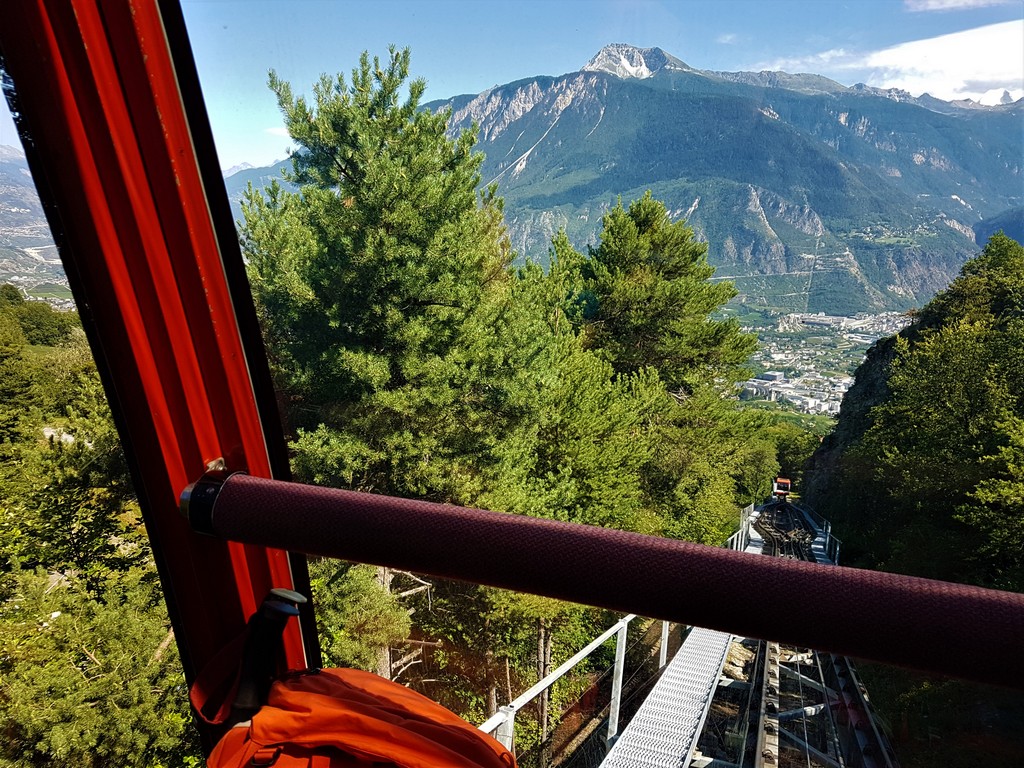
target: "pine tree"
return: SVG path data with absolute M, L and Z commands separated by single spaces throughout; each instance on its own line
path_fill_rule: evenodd
M 647 376 L 647 389 L 660 388 L 662 404 L 645 410 L 650 418 L 645 430 L 651 456 L 640 472 L 647 508 L 654 510 L 666 535 L 709 543 L 720 543 L 730 532 L 736 506 L 746 504 L 756 492 L 755 472 L 770 473 L 776 466 L 765 450 L 755 450 L 751 438 L 762 425 L 756 416 L 739 414 L 727 398 L 756 342 L 753 336 L 741 332 L 735 320 L 718 320 L 713 316 L 736 292 L 729 281 L 710 281 L 714 271 L 706 259 L 707 248 L 682 221 L 672 222 L 663 204 L 648 193 L 625 209 L 620 203 L 605 216 L 598 246 L 572 263 L 579 267 L 579 290 L 567 305 L 582 334 L 584 345 L 604 357 L 618 374 L 637 382 Z
M 478 195 L 480 155 L 472 152 L 475 137 L 469 132 L 452 141 L 445 135 L 446 116 L 419 109 L 424 82 L 411 81 L 404 101 L 399 94 L 408 76 L 409 53 L 393 51 L 386 65 L 364 54 L 348 85 L 343 77 L 324 78 L 315 86 L 312 105 L 271 72 L 270 80 L 299 151 L 293 156 L 298 195 L 271 188 L 268 199 L 249 193 L 243 235 L 253 287 L 276 368 L 290 403 L 291 425 L 300 431 L 295 443 L 297 472 L 310 481 L 450 501 L 460 494 L 458 480 L 467 469 L 452 464 L 484 437 L 474 433 L 474 408 L 484 405 L 462 397 L 461 386 L 476 373 L 465 351 L 478 344 L 478 313 L 487 309 L 489 291 L 502 292 L 511 257 L 501 224 L 501 205 L 491 192 Z
M 364 54 L 350 78 L 321 78 L 309 102 L 271 72 L 270 81 L 298 150 L 293 158 L 297 195 L 272 186 L 266 199 L 250 190 L 246 203 L 243 241 L 253 287 L 277 378 L 289 405 L 296 475 L 306 481 L 402 496 L 468 504 L 477 501 L 488 471 L 501 460 L 494 454 L 501 430 L 518 417 L 517 382 L 509 348 L 511 255 L 503 229 L 501 203 L 492 190 L 478 194 L 480 155 L 473 152 L 475 135 L 467 132 L 452 141 L 446 134 L 447 116 L 419 108 L 425 83 L 414 79 L 400 95 L 408 77 L 409 53 L 392 49 L 387 63 Z M 379 672 L 391 674 L 386 645 L 401 640 L 409 625 L 387 593 L 395 574 L 381 569 L 376 584 L 359 569 L 338 570 L 335 594 L 347 594 L 364 608 L 358 618 L 341 604 L 325 606 L 340 622 L 392 629 L 358 637 L 352 627 L 336 626 L 332 646 L 341 656 L 366 661 L 377 648 Z
M 584 270 L 592 303 L 587 319 L 593 346 L 605 350 L 617 371 L 632 372 L 648 366 L 656 370 L 670 392 L 688 392 L 701 383 L 734 375 L 754 351 L 755 339 L 741 332 L 735 320 L 716 320 L 711 315 L 736 294 L 729 281 L 710 282 L 714 270 L 706 260 L 707 248 L 682 221 L 672 222 L 663 204 L 647 193 L 624 210 L 621 203 L 605 215 L 598 248 L 592 249 Z

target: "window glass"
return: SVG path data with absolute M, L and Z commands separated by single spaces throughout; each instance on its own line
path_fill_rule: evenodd
M 1015 502 L 1021 497 L 1021 285 L 1024 18 L 1019 4 L 972 2 L 759 3 L 213 2 L 182 3 L 276 386 L 297 481 L 640 532 L 721 546 L 745 516 L 786 493 L 840 538 L 825 547 L 845 564 L 1024 592 Z M 0 664 L 4 677 L 2 762 L 89 756 L 101 739 L 109 764 L 137 764 L 136 732 L 148 733 L 146 761 L 189 765 L 198 755 L 172 635 L 117 436 L 6 104 L 0 110 Z M 515 749 L 521 765 L 598 765 L 607 751 L 611 709 L 624 730 L 693 632 L 640 618 L 622 630 L 624 658 L 616 660 L 617 613 L 328 558 L 309 562 L 325 662 L 372 670 L 421 692 L 499 735 L 500 710 L 606 632 L 608 637 L 514 718 Z M 774 696 L 777 763 L 803 764 L 853 748 L 836 703 L 873 714 L 873 737 L 907 764 L 949 764 L 962 753 L 992 765 L 1015 765 L 1024 751 L 1024 701 L 1020 694 L 831 656 L 738 638 L 723 643 L 725 677 L 698 742 L 701 754 L 740 765 L 772 714 L 755 688 Z M 784 610 L 805 610 L 798 596 L 766 595 Z
M 93 766 L 101 753 L 105 765 L 183 765 L 199 756 L 199 745 L 191 723 L 184 676 L 138 505 L 108 405 L 21 146 L 4 100 L 0 100 L 0 674 L 2 678 L 0 763 L 19 765 L 71 762 Z
M 845 396 L 849 425 L 873 405 L 863 383 L 883 375 L 894 353 L 889 340 L 983 248 L 993 228 L 1020 205 L 1021 9 L 987 3 L 526 3 L 306 4 L 245 15 L 230 3 L 184 5 L 289 432 L 295 475 L 303 481 L 653 533 L 718 545 L 735 529 L 735 509 L 765 500 L 780 475 L 797 495 L 820 500 L 846 540 L 845 563 L 1016 589 L 1019 576 L 992 578 L 989 565 L 1013 562 L 1012 547 L 966 557 L 999 527 L 976 506 L 979 477 L 958 486 L 938 456 L 913 453 L 900 464 L 886 447 L 893 434 L 945 437 L 942 417 L 923 423 L 920 375 L 946 393 L 934 365 L 957 341 L 949 337 L 911 354 L 884 424 L 855 446 L 831 436 Z M 349 643 L 353 606 L 368 598 L 407 639 L 357 663 L 392 672 L 471 718 L 481 719 L 540 675 L 545 641 L 564 658 L 605 626 L 583 610 L 404 575 L 314 562 L 323 642 L 329 656 Z M 1022 712 L 1020 697 L 869 665 L 859 672 L 881 713 L 878 729 L 912 760 L 946 760 L 974 730 L 948 701 L 1001 701 L 1002 734 Z M 736 727 L 752 701 L 738 684 L 715 703 L 700 750 L 738 764 Z M 809 707 L 829 664 L 789 647 L 782 665 L 784 709 L 800 694 Z M 817 750 L 833 755 L 843 737 L 834 723 L 808 714 L 792 727 Z M 861 513 L 877 486 L 872 471 L 885 472 L 892 517 Z M 575 694 L 557 692 L 548 707 L 564 724 L 579 719 Z M 764 664 L 769 652 L 756 645 L 728 652 L 738 669 Z M 1015 366 L 995 345 L 965 371 Z M 422 109 L 449 114 L 446 139 Z M 916 516 L 910 509 L 925 497 L 940 516 Z M 839 444 L 842 472 L 822 470 Z M 473 149 L 459 143 L 463 130 L 477 133 Z M 1014 440 L 991 420 L 996 442 Z M 928 481 L 898 485 L 917 472 Z

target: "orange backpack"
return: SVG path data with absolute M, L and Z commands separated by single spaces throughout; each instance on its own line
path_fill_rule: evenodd
M 317 669 L 294 672 L 272 681 L 273 649 L 288 616 L 295 616 L 303 596 L 286 590 L 273 590 L 242 634 L 223 649 L 200 674 L 189 693 L 197 715 L 210 724 L 237 722 L 220 740 L 207 760 L 208 768 L 240 768 L 252 766 L 274 766 L 278 768 L 336 768 L 377 766 L 381 768 L 515 768 L 515 758 L 504 746 L 437 703 L 401 685 L 368 672 L 350 669 Z
M 246 766 L 274 766 L 278 768 L 336 768 L 374 765 L 401 768 L 515 768 L 514 758 L 502 745 L 430 699 L 393 682 L 367 672 L 349 669 L 325 669 L 293 674 L 273 683 L 267 703 L 247 722 L 234 726 L 219 742 L 208 760 L 208 768 L 242 768 Z

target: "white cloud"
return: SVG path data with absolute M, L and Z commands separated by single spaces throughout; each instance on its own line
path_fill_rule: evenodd
M 901 44 L 872 52 L 858 52 L 837 48 L 799 58 L 780 59 L 766 64 L 765 69 L 780 69 L 791 72 L 812 72 L 829 76 L 848 84 L 854 78 L 880 88 L 901 88 L 916 96 L 926 93 L 945 100 L 970 98 L 985 103 L 997 103 L 1004 89 L 1016 100 L 1024 95 L 1024 21 L 1009 21 Z M 921 0 L 921 2 L 969 2 L 973 0 Z
M 727 33 L 719 35 L 716 39 L 716 42 L 720 44 L 735 44 L 738 40 L 738 35 L 734 33 Z
M 904 0 L 905 9 L 911 12 L 950 11 L 988 7 L 1008 4 L 1008 0 Z
M 857 60 L 857 54 L 841 48 L 836 48 L 817 53 L 799 57 L 780 58 L 758 66 L 759 69 L 774 70 L 780 70 L 792 73 L 810 73 L 821 74 L 824 69 L 845 69 L 850 67 L 850 62 Z
M 287 138 L 290 136 L 286 127 L 280 126 L 265 128 L 263 132 L 271 135 L 283 137 Z
M 868 84 L 889 88 L 902 88 L 917 96 L 924 92 L 943 99 L 980 98 L 988 91 L 1008 89 L 1016 99 L 1024 95 L 1024 21 L 1009 21 L 927 39 L 905 43 L 868 54 L 860 65 L 873 71 Z

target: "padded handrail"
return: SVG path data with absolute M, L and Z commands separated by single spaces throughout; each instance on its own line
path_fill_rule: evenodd
M 344 559 L 520 591 L 856 657 L 1005 686 L 1022 687 L 1024 673 L 1024 595 L 894 574 L 774 558 L 610 529 L 427 502 L 297 484 L 235 474 L 224 478 L 205 478 L 185 491 L 182 506 L 194 528 L 225 539 Z

